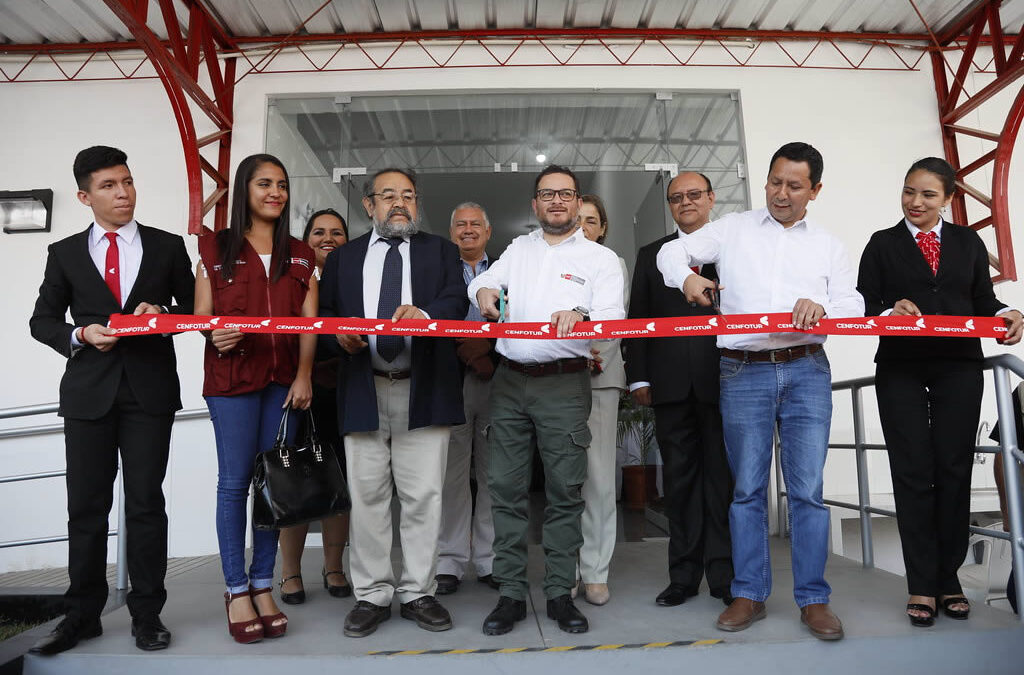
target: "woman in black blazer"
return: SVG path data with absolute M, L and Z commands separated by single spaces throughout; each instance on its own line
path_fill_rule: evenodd
M 876 394 L 883 433 L 887 445 L 910 599 L 906 611 L 913 626 L 933 625 L 937 598 L 947 616 L 966 620 L 970 609 L 956 574 L 967 551 L 972 463 L 983 390 L 982 350 L 979 338 L 881 336 L 876 354 Z M 933 315 L 1004 316 L 1008 330 L 1003 344 L 1014 344 L 1021 339 L 1022 313 L 1007 308 L 994 296 L 985 244 L 973 230 L 943 221 L 940 212 L 949 204 L 955 189 L 955 172 L 946 161 L 933 157 L 916 161 L 906 174 L 902 195 L 904 218 L 893 227 L 873 233 L 860 262 L 858 289 L 865 298 L 866 315 Z M 937 259 L 935 267 L 927 258 L 929 248 Z

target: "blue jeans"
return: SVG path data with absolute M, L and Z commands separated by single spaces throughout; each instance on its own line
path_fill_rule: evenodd
M 255 590 L 272 586 L 278 539 L 277 530 L 252 530 L 253 553 L 248 575 L 245 571 L 245 538 L 247 518 L 247 501 L 252 479 L 255 455 L 272 447 L 281 418 L 288 388 L 272 383 L 260 391 L 232 396 L 205 396 L 214 428 L 218 459 L 218 469 L 216 526 L 223 573 L 228 591 L 233 594 L 243 592 L 251 585 Z M 294 438 L 295 423 L 289 420 L 288 442 Z
M 786 363 L 746 362 L 724 357 L 720 360 L 721 408 L 727 457 L 736 482 L 729 516 L 735 576 L 731 586 L 732 595 L 762 602 L 771 594 L 771 569 L 769 557 L 767 501 L 774 428 L 778 422 L 781 445 L 781 464 L 789 501 L 794 597 L 798 606 L 829 602 L 830 587 L 823 577 L 828 551 L 829 512 L 822 502 L 823 472 L 830 429 L 832 403 L 830 366 L 824 350 Z

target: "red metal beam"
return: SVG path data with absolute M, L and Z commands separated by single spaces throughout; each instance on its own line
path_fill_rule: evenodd
M 1008 56 L 999 14 L 1000 0 L 988 0 L 974 6 L 957 20 L 960 32 L 971 26 L 971 33 L 962 50 L 961 59 L 952 83 L 947 82 L 947 64 L 941 49 L 934 49 L 931 54 L 944 152 L 947 159 L 957 172 L 959 189 L 952 200 L 953 221 L 977 229 L 993 226 L 996 242 L 995 254 L 989 253 L 990 264 L 995 268 L 994 282 L 1016 280 L 1016 269 L 1012 245 L 1008 196 L 1009 163 L 1024 114 L 1024 88 L 1019 91 L 999 132 L 956 125 L 957 121 L 986 103 L 1024 75 L 1024 43 L 1019 35 Z M 967 76 L 975 66 L 973 59 L 981 39 L 981 32 L 987 24 L 991 36 L 992 64 L 996 73 L 994 79 L 963 102 L 959 102 Z M 966 165 L 961 165 L 958 141 L 960 137 L 980 138 L 996 143 L 995 148 Z M 990 165 L 992 169 L 991 197 L 980 189 L 966 182 L 966 176 Z M 973 223 L 969 223 L 965 196 L 970 196 L 990 213 Z M 960 36 L 946 34 L 938 39 L 941 44 L 950 44 Z
M 189 199 L 188 231 L 196 235 L 201 231 L 204 213 L 216 205 L 215 227 L 226 225 L 227 205 L 226 189 L 228 169 L 222 158 L 230 158 L 230 145 L 233 111 L 234 59 L 228 59 L 224 74 L 219 78 L 212 78 L 221 90 L 215 93 L 216 102 L 206 95 L 198 83 L 198 66 L 203 45 L 202 37 L 207 27 L 208 16 L 199 9 L 190 9 L 189 26 L 189 44 L 186 48 L 171 0 L 159 0 L 172 48 L 170 52 L 133 10 L 134 0 L 103 0 L 130 31 L 149 58 L 167 93 L 179 130 L 185 160 Z M 200 140 L 197 136 L 188 98 L 193 99 L 218 127 L 221 133 L 214 142 L 205 136 L 202 143 L 217 142 L 219 146 L 217 170 L 210 173 L 218 186 L 207 200 L 203 198 L 204 159 L 200 154 Z M 217 53 L 205 53 L 209 68 L 220 68 Z

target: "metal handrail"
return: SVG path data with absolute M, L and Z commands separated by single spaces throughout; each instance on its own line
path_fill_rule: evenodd
M 117 538 L 116 585 L 117 590 L 126 590 L 128 586 L 126 537 L 125 536 L 125 513 L 123 477 L 120 470 L 120 461 L 118 461 L 117 474 L 118 478 L 119 502 L 118 528 L 108 532 L 107 537 L 113 536 Z M 0 430 L 0 440 L 51 434 L 62 432 L 65 426 L 61 423 Z M 0 419 L 10 419 L 36 415 L 58 413 L 58 404 L 54 403 L 0 409 Z M 0 549 L 12 548 L 68 541 L 68 535 L 50 536 L 19 540 L 0 541 Z M 0 477 L 0 484 L 14 483 L 66 476 L 66 470 L 57 470 L 34 473 Z M 210 416 L 207 408 L 178 411 L 175 415 L 175 420 L 201 419 Z
M 1009 532 L 1000 532 L 971 525 L 969 529 L 974 534 L 1010 541 L 1018 607 L 1024 607 L 1024 506 L 1021 501 L 1022 487 L 1018 463 L 1024 466 L 1024 454 L 1018 445 L 1015 420 L 1009 381 L 1009 371 L 1024 379 L 1024 361 L 1010 354 L 1002 354 L 984 359 L 983 369 L 993 371 L 1000 431 L 1000 446 L 975 446 L 975 452 L 998 454 L 1002 457 Z M 858 490 L 858 504 L 828 499 L 822 501 L 827 505 L 850 509 L 859 512 L 863 567 L 874 567 L 872 524 L 871 519 L 872 514 L 896 517 L 896 511 L 871 506 L 866 454 L 867 450 L 887 450 L 884 444 L 866 443 L 862 393 L 862 389 L 876 384 L 873 375 L 832 383 L 832 391 L 850 390 L 853 410 L 854 443 L 829 443 L 828 449 L 855 449 Z M 785 502 L 786 492 L 782 486 L 778 440 L 776 436 L 776 470 L 777 476 L 778 524 L 780 534 L 786 532 Z M 1019 618 L 1024 623 L 1024 612 Z

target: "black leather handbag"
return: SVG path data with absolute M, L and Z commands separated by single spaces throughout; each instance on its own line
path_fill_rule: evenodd
M 286 443 L 289 409 L 282 416 L 273 448 L 256 455 L 253 477 L 253 526 L 258 529 L 279 529 L 309 522 L 348 511 L 351 507 L 350 498 L 336 451 L 331 444 L 323 444 L 319 441 L 312 414 L 307 410 L 308 420 L 306 439 L 300 444 L 291 446 Z

